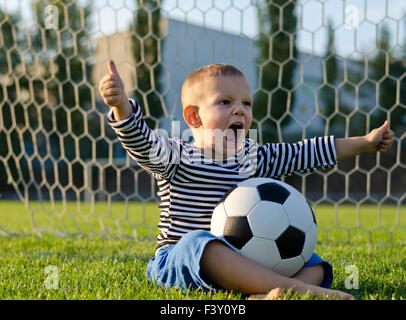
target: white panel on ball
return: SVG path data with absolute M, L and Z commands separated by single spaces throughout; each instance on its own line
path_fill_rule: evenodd
M 273 269 L 273 271 L 279 274 L 287 277 L 291 277 L 292 276 L 296 273 L 303 267 L 304 263 L 302 256 L 297 256 L 297 257 L 281 260 L 279 264 Z
M 278 249 L 275 242 L 272 240 L 270 240 L 254 237 L 248 241 L 240 251 L 241 254 L 246 257 L 265 267 L 272 269 L 277 265 L 281 258 L 278 252 Z M 263 254 L 267 252 L 269 254 Z
M 260 202 L 259 195 L 256 188 L 252 187 L 238 187 L 231 192 L 226 198 L 224 202 L 225 211 L 229 217 L 236 216 L 244 216 L 256 205 Z
M 221 204 L 217 205 L 213 212 L 212 216 L 211 229 L 211 233 L 217 236 L 219 236 L 223 235 L 224 231 L 224 229 L 227 218 L 224 207 L 224 203 L 219 203 Z
M 273 202 L 265 201 L 261 201 L 248 215 L 248 221 L 250 225 L 252 233 L 255 236 L 273 240 L 277 239 L 285 230 L 289 225 L 289 223 L 286 212 L 283 206 L 277 203 Z
M 272 179 L 268 178 L 251 178 L 249 179 L 248 179 L 238 183 L 238 186 L 241 187 L 256 187 L 261 184 L 268 183 L 272 181 Z
M 284 204 L 290 224 L 291 225 L 304 232 L 308 231 L 313 223 L 313 217 L 310 209 L 307 203 L 303 197 L 299 197 L 291 194 L 287 199 Z
M 306 232 L 305 237 L 305 241 L 302 253 L 302 256 L 305 262 L 309 260 L 313 253 L 317 243 L 317 228 L 316 224 L 313 223 L 310 229 Z

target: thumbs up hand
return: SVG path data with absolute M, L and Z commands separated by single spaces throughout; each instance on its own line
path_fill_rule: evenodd
M 385 123 L 380 127 L 373 130 L 368 134 L 364 136 L 336 139 L 335 142 L 337 156 L 337 160 L 341 160 L 359 155 L 363 153 L 367 153 L 386 152 L 392 144 L 394 140 L 394 133 L 389 127 L 389 122 L 385 120 Z
M 371 153 L 379 151 L 380 152 L 386 152 L 388 148 L 392 145 L 393 141 L 394 133 L 389 127 L 389 123 L 390 122 L 386 121 L 385 122 L 382 126 L 371 131 L 366 137 L 367 141 L 369 141 L 369 146 L 368 150 L 366 150 L 367 153 Z
M 120 76 L 117 70 L 115 63 L 111 60 L 107 61 L 107 66 L 109 73 L 102 78 L 99 85 L 99 91 L 105 103 L 106 104 L 113 108 L 113 112 L 116 120 L 122 120 L 127 118 L 132 114 L 132 109 L 129 103 L 128 98 L 125 92 L 124 85 Z

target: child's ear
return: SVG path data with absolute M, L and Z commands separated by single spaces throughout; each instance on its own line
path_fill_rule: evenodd
M 198 112 L 198 106 L 189 105 L 185 107 L 183 111 L 183 115 L 186 122 L 189 126 L 193 128 L 197 128 L 201 126 L 201 121 Z

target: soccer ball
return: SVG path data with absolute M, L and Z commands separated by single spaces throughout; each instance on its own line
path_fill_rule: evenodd
M 286 183 L 268 178 L 252 178 L 239 183 L 226 193 L 214 209 L 211 222 L 211 233 L 217 236 L 221 236 L 244 256 L 270 269 L 279 274 L 289 277 L 298 272 L 313 254 L 317 240 L 317 228 L 315 216 L 309 204 L 300 192 Z

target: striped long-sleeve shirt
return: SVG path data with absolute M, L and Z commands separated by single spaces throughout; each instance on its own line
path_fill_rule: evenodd
M 250 139 L 245 139 L 235 155 L 222 161 L 207 158 L 196 147 L 179 139 L 160 136 L 150 129 L 142 117 L 142 110 L 136 101 L 130 100 L 133 110 L 133 114 L 125 120 L 116 121 L 111 110 L 108 114 L 107 120 L 116 133 L 123 146 L 131 157 L 142 167 L 151 173 L 157 181 L 160 200 L 160 216 L 158 242 L 158 248 L 175 243 L 187 232 L 198 229 L 210 231 L 210 225 L 212 213 L 217 203 L 230 188 L 241 181 L 254 177 L 267 177 L 276 178 L 296 172 L 310 172 L 318 168 L 324 168 L 333 166 L 337 164 L 334 136 L 319 137 L 308 139 L 295 143 L 268 143 L 261 146 L 256 142 Z

